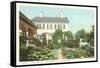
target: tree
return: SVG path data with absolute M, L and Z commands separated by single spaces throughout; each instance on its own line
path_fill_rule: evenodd
M 91 39 L 89 31 L 87 34 L 86 32 L 85 38 L 86 42 L 90 42 Z
M 73 35 L 71 31 L 66 31 L 68 32 L 64 32 L 64 37 L 66 38 L 67 36 L 67 41 L 63 41 L 63 43 L 65 46 L 73 48 L 74 47 L 78 47 L 78 44 L 77 39 L 76 41 L 73 37 Z
M 26 43 L 25 38 L 26 40 L 26 36 L 25 32 L 21 32 L 19 36 L 20 46 L 23 46 L 21 47 L 25 46 Z
M 90 33 L 90 45 L 94 46 L 94 25 L 92 25 L 92 29 Z
M 65 37 L 67 37 L 67 39 L 73 39 L 73 35 L 71 31 L 65 31 L 64 34 Z
M 87 54 L 89 57 L 93 57 L 94 55 L 94 48 L 92 48 L 89 46 L 82 46 L 81 49 L 83 49 L 87 51 L 89 53 Z
M 56 45 L 58 42 L 58 40 L 62 40 L 63 38 L 63 31 L 61 29 L 57 29 L 53 34 L 52 36 L 53 40 L 53 41 Z
M 90 42 L 90 45 L 94 46 L 94 25 L 92 25 L 91 31 L 87 33 L 86 34 L 85 39 L 89 44 Z
M 76 40 L 77 39 L 84 38 L 85 36 L 85 31 L 86 30 L 82 29 L 78 31 L 77 31 L 75 35 Z

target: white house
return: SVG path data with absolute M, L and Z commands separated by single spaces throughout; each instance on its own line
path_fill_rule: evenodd
M 56 29 L 61 29 L 63 31 L 68 31 L 68 22 L 69 24 L 68 18 L 63 16 L 63 13 L 61 13 L 59 17 L 47 17 L 43 15 L 45 14 L 41 13 L 40 12 L 40 17 L 36 17 L 32 19 L 32 23 L 33 21 L 34 23 L 37 27 L 37 33 L 38 37 L 41 37 L 39 38 L 43 37 L 42 34 L 45 34 L 47 39 L 53 39 L 51 38 L 52 34 L 53 33 L 54 33 Z
M 85 39 L 80 38 L 80 40 L 79 47 L 86 46 L 90 47 L 90 43 L 81 41 Z

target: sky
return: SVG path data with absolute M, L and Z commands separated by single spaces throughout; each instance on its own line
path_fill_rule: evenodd
M 79 30 L 83 29 L 87 32 L 89 32 L 91 30 L 91 26 L 94 25 L 95 21 L 94 23 L 95 19 L 95 15 L 96 15 L 93 10 L 81 9 L 75 8 L 71 9 L 73 8 L 58 8 L 48 7 L 50 8 L 46 7 L 40 7 L 26 6 L 21 6 L 19 7 L 19 11 L 20 11 L 27 17 L 31 20 L 32 19 L 35 17 L 39 17 L 40 16 L 40 12 L 43 12 L 45 17 L 60 17 L 60 13 L 63 12 L 64 17 L 67 17 L 69 21 L 69 31 L 70 31 L 74 34 Z

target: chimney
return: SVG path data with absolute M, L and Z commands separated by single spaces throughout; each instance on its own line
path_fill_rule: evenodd
M 63 12 L 61 10 L 60 17 L 63 18 L 64 17 Z
M 44 14 L 41 10 L 40 15 L 41 18 L 44 17 Z

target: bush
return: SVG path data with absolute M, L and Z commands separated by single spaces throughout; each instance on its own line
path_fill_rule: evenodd
M 52 60 L 56 58 L 52 55 L 50 50 L 45 50 L 47 51 L 42 50 L 38 51 L 40 50 L 36 50 L 31 54 L 29 56 L 29 60 L 30 60 L 34 61 L 33 60 L 37 61 L 42 60 Z
M 21 46 L 25 46 L 26 42 L 26 40 L 25 42 L 26 37 L 24 32 L 21 32 L 19 38 L 20 47 Z
M 79 48 L 74 51 L 70 50 L 68 51 L 67 49 L 66 54 L 66 58 L 70 59 L 81 58 L 87 58 L 91 57 L 92 50 L 88 51 L 84 49 Z
M 67 54 L 67 58 L 70 59 L 78 58 L 78 54 L 77 56 L 76 52 L 72 51 L 69 51 Z
M 42 49 L 30 47 L 25 47 L 27 48 L 21 48 L 20 51 L 20 61 L 33 61 L 46 60 L 52 60 L 57 58 L 55 57 L 54 56 L 51 52 L 53 51 L 50 49 Z
M 37 46 L 41 46 L 41 43 L 38 39 L 34 38 L 33 37 L 32 44 L 35 44 Z
M 29 57 L 27 56 L 30 55 L 32 53 L 33 49 L 33 47 L 20 47 L 20 61 L 27 61 Z
M 87 51 L 88 52 L 89 52 L 88 56 L 91 57 L 95 56 L 94 55 L 94 48 L 92 48 L 89 46 L 85 46 L 81 47 L 81 48 Z
M 86 50 L 84 49 L 78 49 L 75 51 L 79 58 L 86 58 L 91 57 L 89 55 L 91 54 Z

